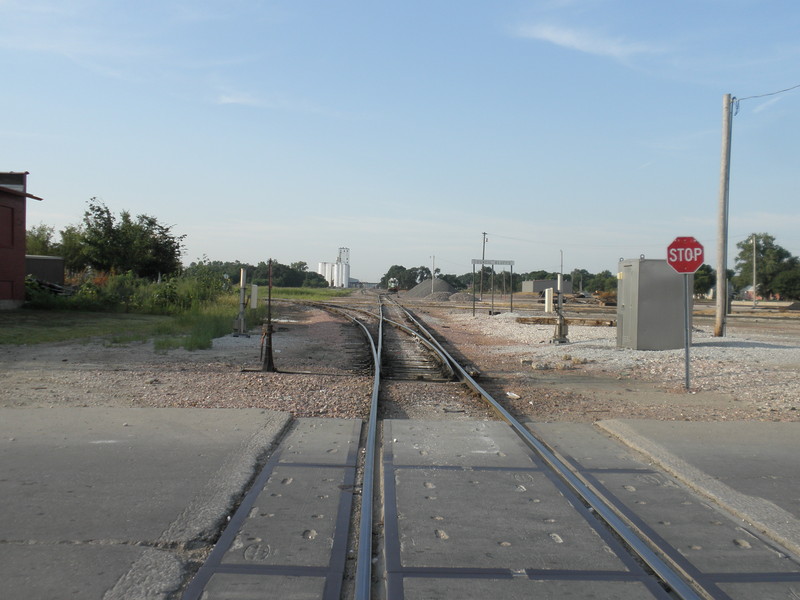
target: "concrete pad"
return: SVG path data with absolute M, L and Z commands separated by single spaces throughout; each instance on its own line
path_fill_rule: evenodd
M 422 598 L 577 598 L 600 597 L 631 599 L 667 598 L 660 588 L 649 581 L 640 566 L 576 499 L 532 457 L 532 451 L 524 445 L 510 427 L 499 422 L 385 421 L 384 426 L 384 516 L 386 583 L 389 597 Z
M 561 492 L 544 474 L 537 472 L 424 470 L 420 469 L 397 469 L 396 476 L 398 524 L 401 548 L 400 554 L 403 567 L 536 569 L 603 570 L 624 570 L 623 565 L 606 543 L 577 513 Z
M 525 579 L 502 580 L 478 579 L 405 578 L 404 583 L 404 600 L 463 600 L 469 598 L 477 599 L 530 600 L 584 600 L 592 598 L 622 600 L 643 600 L 666 597 L 661 595 L 653 595 L 642 582 L 590 581 L 533 581 Z
M 719 587 L 732 598 L 767 600 L 793 600 L 800 597 L 800 585 L 796 582 L 768 583 L 762 583 L 741 583 L 721 584 Z
M 231 547 L 223 558 L 222 563 L 247 564 L 312 566 L 327 567 L 330 562 L 330 554 L 336 529 L 338 509 L 346 475 L 345 469 L 333 467 L 295 467 L 279 465 L 273 472 L 242 526 Z
M 299 577 L 276 575 L 267 576 L 258 575 L 217 573 L 213 575 L 205 589 L 202 600 L 262 600 L 266 598 L 274 598 L 284 600 L 317 600 L 324 597 L 325 577 Z
M 384 424 L 385 434 L 392 442 L 393 461 L 397 465 L 419 466 L 424 465 L 451 466 L 471 466 L 480 467 L 493 466 L 530 468 L 535 466 L 527 449 L 517 436 L 508 436 L 509 428 L 505 423 L 494 421 L 472 421 L 468 422 L 436 421 L 424 422 L 408 420 L 392 420 Z
M 729 597 L 738 599 L 791 597 L 790 590 L 800 591 L 800 565 L 781 551 L 746 520 L 739 518 L 684 483 L 682 479 L 693 474 L 695 468 L 671 455 L 662 447 L 654 449 L 649 439 L 639 439 L 632 428 L 611 426 L 625 435 L 625 441 L 633 440 L 638 447 L 647 447 L 655 452 L 644 455 L 590 424 L 568 423 L 533 423 L 528 427 L 565 458 L 588 481 L 652 538 L 660 543 L 669 556 L 714 595 L 727 593 Z M 728 446 L 736 446 L 736 439 L 706 446 L 706 452 L 724 454 Z M 659 467 L 663 459 L 673 466 L 675 475 L 663 472 Z M 679 447 L 682 441 L 676 436 L 672 441 Z M 704 473 L 703 478 L 714 479 Z
M 284 464 L 299 463 L 308 463 L 332 465 L 344 465 L 353 463 L 358 446 L 362 421 L 353 419 L 309 418 L 304 418 L 297 421 L 295 426 L 282 444 L 280 456 L 280 463 Z
M 270 597 L 297 599 L 339 597 L 344 576 L 345 561 L 362 422 L 358 420 L 309 418 L 296 421 L 288 434 L 272 455 L 222 534 L 210 556 L 184 592 L 184 600 L 228 598 L 244 599 Z
M 800 557 L 800 481 L 798 477 L 797 460 L 800 455 L 800 422 L 764 422 L 706 423 L 618 420 L 597 422 L 598 427 L 619 439 L 626 445 L 646 455 L 649 459 L 693 489 L 724 507 L 733 514 L 754 524 L 764 533 Z
M 100 599 L 147 549 L 133 546 L 111 545 L 62 544 L 58 545 L 10 545 L 3 543 L 0 547 L 0 594 L 5 598 L 53 599 L 58 598 L 77 598 Z M 157 550 L 149 550 L 160 555 L 156 560 L 163 560 L 161 572 L 162 576 L 171 571 L 170 576 L 160 577 L 170 590 L 181 584 L 183 567 L 171 553 Z
M 173 591 L 182 574 L 183 560 L 172 552 L 159 551 L 211 538 L 253 475 L 258 460 L 288 423 L 289 415 L 260 410 L 186 409 L 57 408 L 53 409 L 3 409 L 0 413 L 0 497 L 0 564 L 14 572 L 33 573 L 42 587 L 57 586 L 59 581 L 73 581 L 85 591 L 76 595 L 92 599 L 101 579 L 108 588 L 105 598 L 165 597 L 164 580 Z M 86 567 L 103 571 L 104 576 L 83 578 L 82 571 L 63 559 L 64 548 L 86 558 Z M 6 579 L 0 585 L 6 597 L 33 597 L 23 589 L 9 589 L 12 580 Z M 33 568 L 21 546 L 34 546 L 39 559 Z

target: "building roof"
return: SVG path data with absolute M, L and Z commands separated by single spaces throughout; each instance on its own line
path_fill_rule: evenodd
M 37 200 L 42 201 L 43 199 L 28 193 L 19 191 L 14 189 L 3 186 L 0 186 L 0 193 L 4 193 L 21 197 L 25 197 Z

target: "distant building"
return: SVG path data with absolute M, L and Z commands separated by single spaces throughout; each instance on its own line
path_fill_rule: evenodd
M 522 282 L 522 293 L 541 293 L 550 288 L 557 290 L 558 284 L 557 280 L 531 280 Z M 571 294 L 573 290 L 571 281 L 567 280 L 562 280 L 562 292 L 565 294 Z
M 13 309 L 22 305 L 25 298 L 25 287 L 26 219 L 26 202 L 28 198 L 39 200 L 42 199 L 27 193 L 27 172 L 0 172 L 0 309 Z
M 322 262 L 318 263 L 318 269 L 317 273 L 324 277 L 330 287 L 341 288 L 349 288 L 351 280 L 350 277 L 349 248 L 339 248 L 339 253 L 336 262 Z

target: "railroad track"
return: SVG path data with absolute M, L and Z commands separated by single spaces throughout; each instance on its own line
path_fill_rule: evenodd
M 362 331 L 373 353 L 373 382 L 369 420 L 363 428 L 358 421 L 342 421 L 330 426 L 309 420 L 290 433 L 274 453 L 234 515 L 211 554 L 183 595 L 184 600 L 226 598 L 226 584 L 237 590 L 237 597 L 302 597 L 371 599 L 501 597 L 579 597 L 570 586 L 596 588 L 598 598 L 731 599 L 722 582 L 736 579 L 718 574 L 710 575 L 658 535 L 595 475 L 547 445 L 491 397 L 424 324 L 400 304 L 383 297 L 379 305 L 365 309 L 330 305 L 321 307 L 345 315 Z M 415 421 L 380 420 L 381 382 L 388 378 L 413 383 L 450 381 L 456 376 L 496 413 L 498 421 L 460 421 L 426 425 Z M 286 525 L 298 503 L 309 504 L 307 513 L 337 515 L 324 526 L 301 527 L 304 540 L 325 536 L 328 554 L 311 566 L 300 551 L 281 549 L 282 527 L 263 522 L 277 517 Z M 314 472 L 315 482 L 298 497 L 292 497 L 291 486 Z M 630 469 L 639 480 L 667 487 L 652 471 Z M 311 594 L 300 581 L 315 581 Z M 485 508 L 483 502 L 500 509 L 497 514 Z

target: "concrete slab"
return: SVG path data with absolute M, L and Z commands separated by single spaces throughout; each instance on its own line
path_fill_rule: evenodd
M 654 463 L 693 489 L 724 507 L 733 514 L 756 525 L 760 530 L 800 557 L 800 481 L 797 464 L 800 453 L 800 422 L 766 422 L 704 423 L 625 420 L 600 421 L 597 426 L 646 456 Z
M 0 594 L 4 598 L 38 598 L 42 599 L 75 598 L 100 599 L 145 551 L 142 547 L 106 544 L 13 545 L 0 542 Z M 151 550 L 161 555 L 155 560 L 163 559 L 163 569 L 159 578 L 169 588 L 173 589 L 181 583 L 183 568 L 179 561 L 167 551 Z M 167 576 L 167 571 L 171 571 L 171 576 Z
M 584 477 L 653 539 L 660 540 L 673 560 L 716 596 L 734 598 L 791 597 L 792 590 L 800 590 L 800 564 L 781 551 L 746 520 L 739 518 L 682 482 L 681 478 L 697 476 L 692 466 L 679 461 L 661 446 L 654 450 L 650 439 L 639 439 L 633 429 L 611 424 L 610 428 L 625 434 L 625 440 L 633 440 L 638 447 L 649 447 L 654 453 L 645 455 L 621 444 L 620 440 L 589 424 L 561 423 L 535 423 L 528 426 L 582 473 Z M 733 439 L 706 446 L 706 452 L 725 454 L 727 446 L 737 444 Z M 662 472 L 658 465 L 665 459 L 680 476 Z M 681 448 L 680 437 L 676 435 L 670 441 Z M 671 427 L 660 428 L 657 424 L 654 429 L 676 433 Z
M 643 570 L 567 489 L 543 468 L 509 427 L 500 422 L 401 421 L 384 421 L 383 449 L 384 531 L 387 597 L 424 598 L 584 598 L 588 597 L 667 598 L 665 592 L 648 580 Z
M 576 517 L 576 511 L 560 491 L 544 474 L 537 472 L 422 470 L 399 469 L 396 473 L 397 502 L 402 562 L 403 567 L 467 568 L 598 570 L 620 570 L 624 567 L 605 542 L 585 520 Z
M 644 600 L 663 597 L 655 590 L 650 590 L 642 582 L 620 582 L 594 581 L 587 585 L 585 581 L 566 582 L 562 581 L 533 581 L 524 579 L 502 580 L 480 579 L 463 579 L 407 578 L 404 585 L 404 600 L 463 600 L 469 598 L 493 598 L 507 600 L 584 600 L 592 598 L 622 600 Z
M 392 420 L 390 424 L 389 436 L 392 442 L 393 462 L 398 465 L 474 466 L 479 467 L 493 466 L 530 468 L 534 466 L 527 449 L 517 437 L 508 437 L 508 426 L 503 423 L 495 421 L 480 421 L 458 422 L 451 421 L 425 422 L 409 420 Z M 435 426 L 436 433 L 432 436 L 430 428 Z
M 260 410 L 184 409 L 55 408 L 51 409 L 3 409 L 0 413 L 0 497 L 0 563 L 3 569 L 22 575 L 0 579 L 0 587 L 5 597 L 54 597 L 45 590 L 58 589 L 62 582 L 73 582 L 77 596 L 88 598 L 164 598 L 181 583 L 184 559 L 174 551 L 164 551 L 211 538 L 254 473 L 258 460 L 288 423 L 289 415 Z M 65 548 L 84 566 L 76 569 L 64 556 Z
M 304 418 L 297 421 L 295 426 L 281 446 L 280 464 L 302 463 L 309 464 L 343 465 L 352 464 L 354 453 L 357 449 L 360 435 L 361 421 L 353 419 Z
M 335 534 L 341 493 L 346 484 L 346 472 L 344 468 L 328 467 L 295 467 L 279 465 L 275 468 L 222 562 L 236 564 L 286 565 L 327 567 L 330 561 L 330 554 Z
M 296 421 L 286 437 L 272 455 L 217 543 L 213 552 L 185 591 L 184 600 L 250 599 L 268 596 L 293 599 L 339 598 L 343 581 L 361 426 L 361 420 L 307 418 Z
M 323 597 L 325 582 L 325 577 L 315 577 L 317 578 L 274 575 L 269 576 L 259 575 L 217 573 L 210 579 L 203 596 L 203 600 L 262 600 L 266 598 L 274 598 L 284 600 L 317 600 Z

